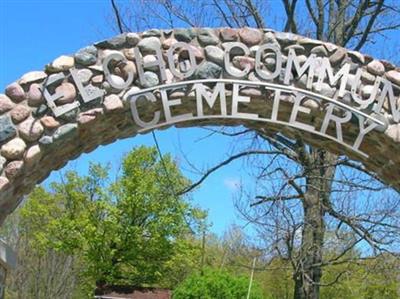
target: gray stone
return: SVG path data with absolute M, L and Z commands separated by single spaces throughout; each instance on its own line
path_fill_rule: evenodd
M 193 29 L 175 29 L 174 32 L 174 36 L 176 40 L 186 42 L 190 42 L 195 36 L 195 31 L 194 33 Z
M 153 72 L 147 71 L 145 72 L 144 73 L 144 78 L 142 83 L 141 81 L 141 86 L 145 88 L 148 88 L 156 86 L 159 84 L 159 80 L 158 75 Z
M 22 101 L 25 100 L 25 93 L 23 89 L 18 83 L 15 82 L 7 86 L 5 91 L 7 96 L 17 103 Z
M 15 105 L 6 95 L 2 94 L 0 94 L 0 114 L 2 114 L 12 109 Z
M 315 54 L 318 56 L 320 56 L 324 57 L 328 56 L 328 53 L 325 47 L 321 45 L 319 46 L 317 46 L 312 49 L 310 53 Z
M 280 32 L 275 32 L 275 38 L 283 44 L 289 44 L 294 43 L 298 40 L 298 36 L 292 33 Z M 300 44 L 303 45 L 307 44 L 311 41 L 314 41 L 310 39 L 309 41 L 307 38 L 307 42 L 303 42 L 299 41 Z M 303 40 L 305 41 L 305 39 Z
M 42 137 L 38 140 L 39 144 L 40 145 L 44 147 L 45 148 L 46 148 L 53 144 L 53 137 L 51 136 L 46 135 Z
M 361 63 L 363 64 L 365 63 L 365 59 L 364 55 L 359 52 L 355 51 L 347 51 L 348 55 L 353 61 L 357 63 Z
M 72 137 L 77 130 L 78 125 L 75 123 L 70 123 L 59 127 L 55 132 L 53 135 L 53 141 L 55 142 L 70 138 L 71 137 Z
M 97 47 L 101 48 L 118 49 L 124 46 L 124 45 L 126 41 L 126 34 L 120 34 L 110 39 L 99 42 L 94 45 L 99 46 Z
M 400 124 L 392 124 L 394 125 L 390 125 L 386 131 L 385 134 L 395 141 L 395 142 L 400 143 Z
M 157 49 L 161 49 L 161 41 L 156 37 L 149 37 L 141 40 L 138 44 L 138 46 L 142 54 L 155 54 Z
M 139 35 L 136 33 L 127 33 L 126 36 L 126 40 L 128 45 L 131 46 L 136 46 L 140 39 Z
M 325 96 L 329 97 L 333 97 L 335 93 L 336 89 L 331 87 L 329 84 L 325 83 L 321 83 L 321 91 L 317 91 L 316 89 L 317 83 L 313 83 L 313 91 L 317 92 Z
M 210 45 L 205 47 L 205 53 L 206 57 L 208 60 L 220 65 L 223 65 L 224 61 L 224 51 L 218 47 Z
M 0 129 L 1 127 L 0 134 L 0 143 L 2 143 L 7 140 L 15 136 L 16 134 L 16 129 L 11 120 L 10 116 L 8 115 L 2 115 L 4 116 L 0 116 Z
M 211 45 L 216 45 L 219 43 L 219 39 L 211 28 L 201 28 L 203 29 L 198 29 L 197 37 L 198 37 L 199 42 L 202 46 Z
M 337 65 L 341 63 L 346 56 L 347 51 L 345 49 L 341 48 L 340 48 L 332 54 L 329 58 L 330 63 L 333 65 Z
M 41 71 L 31 71 L 33 72 L 29 72 L 22 76 L 20 80 L 19 79 L 19 84 L 23 85 L 44 80 L 47 76 L 47 75 L 45 72 Z
M 151 30 L 144 31 L 142 34 L 142 35 L 144 38 L 147 37 L 160 37 L 161 35 L 161 31 L 158 29 L 149 29 Z
M 216 64 L 212 62 L 205 61 L 205 62 L 200 65 L 199 65 L 194 74 L 195 78 L 200 79 L 219 78 L 222 71 L 222 68 Z
M 296 54 L 304 54 L 305 52 L 305 48 L 303 46 L 296 44 L 288 46 L 284 49 L 287 53 L 290 49 L 293 49 L 294 50 Z
M 88 66 L 96 63 L 97 59 L 97 49 L 93 46 L 88 46 L 90 47 L 86 47 L 80 50 L 74 55 L 76 63 L 86 66 Z
M 16 138 L 11 140 L 5 144 L 1 147 L 1 155 L 9 160 L 13 160 L 18 159 L 22 157 L 24 152 L 25 152 L 26 147 L 26 143 L 20 138 Z

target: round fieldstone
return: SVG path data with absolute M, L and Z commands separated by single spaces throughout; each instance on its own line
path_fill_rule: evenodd
M 56 141 L 63 140 L 61 139 L 66 139 L 72 136 L 76 132 L 77 128 L 77 124 L 73 123 L 69 123 L 62 126 L 57 129 L 53 136 L 53 140 Z
M 157 49 L 161 49 L 161 44 L 160 40 L 156 37 L 149 37 L 141 40 L 138 44 L 138 46 L 142 54 L 155 54 Z
M 12 122 L 11 117 L 8 115 L 2 115 L 4 116 L 0 116 L 0 129 L 1 127 L 0 134 L 0 143 L 1 143 L 15 136 L 16 134 L 16 129 L 13 123 Z
M 28 119 L 24 121 L 20 124 L 18 126 L 18 130 L 21 137 L 25 140 L 29 142 L 32 142 L 38 140 L 41 136 L 44 130 L 44 129 L 39 120 L 34 118 L 28 118 Z
M 224 51 L 218 47 L 210 45 L 205 47 L 205 54 L 208 60 L 217 64 L 222 65 L 223 65 L 224 61 Z
M 318 56 L 324 57 L 328 56 L 328 53 L 325 47 L 321 45 L 319 46 L 317 46 L 313 48 L 310 52 L 312 54 L 316 54 Z
M 346 53 L 347 53 L 345 49 L 341 48 L 338 48 L 329 58 L 329 62 L 333 65 L 337 65 L 342 62 L 345 57 L 346 57 Z
M 26 143 L 20 138 L 15 138 L 4 144 L 1 148 L 1 155 L 9 160 L 13 160 L 21 158 L 26 148 Z
M 44 80 L 47 76 L 47 75 L 45 72 L 41 71 L 31 71 L 33 72 L 29 72 L 22 76 L 20 80 L 19 79 L 19 84 L 23 85 Z
M 63 55 L 54 60 L 48 67 L 48 71 L 49 70 L 53 72 L 59 72 L 68 70 L 73 67 L 74 67 L 74 61 L 75 63 L 74 57 Z
M 375 75 L 383 75 L 385 72 L 385 68 L 383 64 L 379 61 L 378 60 L 374 60 L 369 63 L 368 63 L 367 67 L 368 71 Z
M 45 116 L 40 119 L 41 124 L 47 129 L 49 130 L 53 130 L 59 127 L 60 125 L 60 124 L 54 117 L 50 116 Z
M 395 141 L 395 142 L 400 143 L 400 124 L 394 124 L 387 127 L 389 128 L 385 131 L 385 134 Z
M 398 85 L 400 85 L 400 72 L 393 70 L 386 72 L 386 78 L 390 81 Z
M 89 46 L 78 51 L 74 56 L 76 63 L 86 66 L 88 66 L 96 63 L 97 59 L 97 49 L 93 46 Z
M 13 179 L 22 173 L 23 168 L 24 166 L 24 162 L 22 161 L 13 161 L 9 163 L 8 163 L 4 171 L 8 179 L 12 180 Z
M 165 39 L 162 43 L 162 48 L 164 49 L 168 49 L 173 45 L 178 42 L 177 41 L 175 38 L 171 37 L 167 39 Z
M 212 62 L 205 61 L 205 62 L 200 65 L 199 66 L 196 70 L 194 75 L 195 75 L 196 78 L 201 79 L 215 78 L 219 78 L 222 71 L 222 68 L 216 64 Z
M 238 37 L 238 33 L 236 29 L 230 28 L 224 28 L 220 30 L 220 33 L 222 41 L 227 42 L 236 41 Z
M 187 59 L 189 58 L 189 51 L 193 54 L 197 62 L 204 59 L 204 54 L 203 49 L 200 48 L 192 45 L 188 45 L 190 46 L 187 48 L 182 48 L 179 52 L 179 54 L 182 58 Z M 189 48 L 190 50 L 188 50 Z
M 27 166 L 29 166 L 29 167 L 34 165 L 41 159 L 42 155 L 42 153 L 39 145 L 34 145 L 27 150 L 24 156 L 24 160 Z
M 195 37 L 195 34 L 193 30 L 191 29 L 175 29 L 174 32 L 174 36 L 178 41 L 189 42 Z
M 64 82 L 55 89 L 55 92 L 63 96 L 55 101 L 59 105 L 63 105 L 65 104 L 74 102 L 75 99 L 77 94 L 76 95 L 76 90 L 73 84 L 68 82 Z
M 243 70 L 248 67 L 250 68 L 250 70 L 254 69 L 255 63 L 255 59 L 253 58 L 248 57 L 244 56 L 235 56 L 233 59 L 232 64 L 236 67 L 241 70 Z
M 200 44 L 203 46 L 210 45 L 215 45 L 219 43 L 219 39 L 211 28 L 200 28 L 202 29 L 198 29 L 197 36 L 198 39 Z
M 141 86 L 145 88 L 148 88 L 156 86 L 159 84 L 159 79 L 157 75 L 157 74 L 154 73 L 149 71 L 145 71 L 144 74 L 143 82 L 141 82 Z
M 143 37 L 160 37 L 161 35 L 161 31 L 158 29 L 149 29 L 151 30 L 144 31 L 142 34 Z
M 19 123 L 24 120 L 30 115 L 31 111 L 27 106 L 20 104 L 19 104 L 12 109 L 10 113 L 11 117 L 14 122 L 15 123 Z
M 23 89 L 18 83 L 14 82 L 6 87 L 6 95 L 12 99 L 13 101 L 17 102 L 17 103 L 22 101 L 25 100 L 25 93 Z
M 354 62 L 364 64 L 365 62 L 365 56 L 359 52 L 355 51 L 347 51 L 348 55 Z
M 103 103 L 105 111 L 106 112 L 112 112 L 121 110 L 124 108 L 123 103 L 120 98 L 116 95 L 111 95 L 106 97 L 105 98 Z
M 104 80 L 104 76 L 102 75 L 98 75 L 93 77 L 92 78 L 91 80 L 92 84 L 96 85 L 100 85 L 103 81 Z
M 87 84 L 90 80 L 93 75 L 93 72 L 89 69 L 79 69 L 77 72 L 77 76 L 80 82 L 84 84 Z
M 139 35 L 136 33 L 127 33 L 126 36 L 126 41 L 129 46 L 136 46 L 140 39 Z
M 239 30 L 239 34 L 241 41 L 245 43 L 246 45 L 251 46 L 255 45 L 260 43 L 262 39 L 262 34 L 259 29 L 247 28 L 247 27 Z
M 35 107 L 40 106 L 44 101 L 43 95 L 42 94 L 41 85 L 34 83 L 30 85 L 29 90 L 27 95 L 28 105 Z
M 126 42 L 126 34 L 124 33 L 113 37 L 110 39 L 99 42 L 95 45 L 101 48 L 118 49 L 124 46 Z
M 2 94 L 0 94 L 0 114 L 2 114 L 12 109 L 15 105 L 6 95 Z

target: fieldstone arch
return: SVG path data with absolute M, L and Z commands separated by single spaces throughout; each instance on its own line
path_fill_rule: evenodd
M 72 55 L 58 57 L 42 71 L 29 72 L 5 88 L 5 94 L 0 96 L 0 223 L 15 209 L 23 195 L 31 191 L 36 184 L 44 180 L 51 172 L 64 166 L 68 161 L 118 139 L 172 126 L 185 127 L 205 125 L 242 126 L 262 130 L 267 134 L 280 133 L 291 138 L 302 138 L 309 143 L 362 162 L 367 169 L 378 174 L 384 182 L 400 191 L 400 69 L 389 62 L 376 60 L 371 57 L 327 43 L 288 33 L 275 32 L 269 29 L 194 28 L 190 29 L 160 30 L 155 29 L 139 33 L 127 33 L 82 49 Z

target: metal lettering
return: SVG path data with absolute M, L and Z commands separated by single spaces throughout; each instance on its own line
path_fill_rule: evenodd
M 227 114 L 226 105 L 225 84 L 223 83 L 217 83 L 214 88 L 212 94 L 208 94 L 206 88 L 204 84 L 197 83 L 193 85 L 196 92 L 196 97 L 197 115 L 200 116 L 204 116 L 203 109 L 203 100 L 204 98 L 211 109 L 214 105 L 219 95 L 220 103 L 220 107 L 221 115 L 226 116 Z
M 162 54 L 161 49 L 157 48 L 155 56 L 156 56 L 156 60 L 150 62 L 144 63 L 143 58 L 140 52 L 138 47 L 134 47 L 134 53 L 136 60 L 136 65 L 140 84 L 143 85 L 145 79 L 144 76 L 144 68 L 146 68 L 156 66 L 159 68 L 161 81 L 164 82 L 167 80 L 166 73 L 166 69 Z
M 156 111 L 152 120 L 148 122 L 142 120 L 140 116 L 139 115 L 137 107 L 137 102 L 139 98 L 143 97 L 148 101 L 155 103 L 157 100 L 154 94 L 150 92 L 148 92 L 141 94 L 137 95 L 133 94 L 129 96 L 127 98 L 130 102 L 131 111 L 134 121 L 140 126 L 144 128 L 149 127 L 156 125 L 159 121 L 160 117 L 160 111 Z
M 371 123 L 366 127 L 364 127 L 365 119 L 364 117 L 360 116 L 358 116 L 359 126 L 360 130 L 358 135 L 352 147 L 354 150 L 358 150 L 363 140 L 365 135 L 370 132 L 374 129 L 378 127 L 379 125 L 375 123 Z
M 242 78 L 246 76 L 249 72 L 251 67 L 247 64 L 245 69 L 241 71 L 238 69 L 232 66 L 230 57 L 230 53 L 233 48 L 239 48 L 243 50 L 244 54 L 245 55 L 249 55 L 250 51 L 248 47 L 242 43 L 238 42 L 230 42 L 232 43 L 228 43 L 225 49 L 224 58 L 224 63 L 226 72 L 230 75 L 236 78 Z
M 176 116 L 172 116 L 171 112 L 170 107 L 180 105 L 182 104 L 181 99 L 179 99 L 169 100 L 166 90 L 160 90 L 161 98 L 164 111 L 165 118 L 167 123 L 172 122 L 176 122 L 188 119 L 194 115 L 192 113 L 188 113 Z
M 316 90 L 320 92 L 322 88 L 322 84 L 325 78 L 325 75 L 327 75 L 329 85 L 334 86 L 336 86 L 337 82 L 341 77 L 341 80 L 338 97 L 343 97 L 345 93 L 346 84 L 348 80 L 348 77 L 350 69 L 350 65 L 349 63 L 345 63 L 338 72 L 334 75 L 333 74 L 333 70 L 328 58 L 327 59 L 326 57 L 322 59 L 322 66 L 320 71 L 318 75 L 318 80 L 316 86 Z
M 248 96 L 243 96 L 239 95 L 239 84 L 233 84 L 232 104 L 232 116 L 236 116 L 240 118 L 258 119 L 258 115 L 256 114 L 250 113 L 246 113 L 238 112 L 238 105 L 240 102 L 245 103 L 250 103 L 250 97 Z
M 340 117 L 333 114 L 333 109 L 334 111 L 335 105 L 331 103 L 330 103 L 326 109 L 326 113 L 320 132 L 325 135 L 330 121 L 335 121 L 337 139 L 341 142 L 343 142 L 342 126 L 341 125 L 346 122 L 351 121 L 350 120 L 352 116 L 351 112 L 347 111 L 345 111 L 345 115 L 344 117 Z
M 289 50 L 288 58 L 286 66 L 284 80 L 284 84 L 290 84 L 290 75 L 292 71 L 292 65 L 294 65 L 297 73 L 298 78 L 300 78 L 309 68 L 308 75 L 307 83 L 306 85 L 308 89 L 312 88 L 313 79 L 314 75 L 315 60 L 316 56 L 315 54 L 311 54 L 307 59 L 303 66 L 301 67 L 295 52 L 293 48 Z
M 109 63 L 113 60 L 125 62 L 127 61 L 125 57 L 122 53 L 116 52 L 109 55 L 104 59 L 103 64 L 104 73 L 107 81 L 109 82 L 112 87 L 122 90 L 132 84 L 134 78 L 134 74 L 133 73 L 129 73 L 128 75 L 128 79 L 123 83 L 118 83 L 114 81 L 111 75 L 112 75 L 109 68 Z
M 169 48 L 167 52 L 167 56 L 169 67 L 170 70 L 173 75 L 181 79 L 184 79 L 189 77 L 193 74 L 196 69 L 197 66 L 194 53 L 190 45 L 184 42 L 178 42 L 176 43 L 175 43 Z M 184 73 L 180 72 L 175 68 L 174 57 L 174 51 L 178 48 L 184 48 L 188 51 L 190 64 L 190 68 L 185 72 Z
M 298 112 L 307 113 L 305 114 L 310 114 L 311 110 L 312 109 L 302 106 L 301 107 L 301 103 L 304 98 L 304 96 L 300 93 L 295 91 L 294 96 L 294 103 L 289 121 L 289 123 L 297 126 L 301 128 L 302 129 L 310 131 L 314 131 L 314 127 L 310 125 L 302 123 L 296 120 L 297 118 Z
M 393 117 L 393 119 L 396 123 L 400 123 L 400 97 L 396 99 L 394 95 L 393 86 L 387 79 L 381 78 L 382 81 L 384 85 L 379 97 L 378 96 L 377 104 L 374 108 L 374 112 L 378 113 L 382 113 L 381 112 L 385 99 L 388 98 L 390 110 Z
M 58 93 L 50 94 L 47 88 L 54 85 L 55 84 L 60 83 L 65 79 L 65 75 L 63 73 L 59 73 L 59 74 L 49 77 L 49 78 L 45 83 L 44 89 L 43 91 L 43 95 L 48 105 L 48 106 L 52 111 L 55 117 L 58 117 L 78 107 L 79 107 L 80 103 L 77 101 L 70 103 L 58 106 L 56 105 L 55 101 L 56 101 L 64 96 L 62 93 Z
M 72 77 L 78 89 L 84 103 L 87 103 L 92 101 L 96 99 L 102 98 L 104 96 L 105 92 L 104 90 L 100 89 L 89 84 L 89 85 L 85 87 L 79 79 L 77 70 L 75 68 L 71 68 L 70 71 Z
M 259 77 L 260 76 L 262 79 L 267 80 L 272 80 L 276 78 L 280 74 L 282 67 L 282 56 L 281 52 L 278 47 L 272 44 L 265 44 L 260 46 L 258 50 L 256 51 L 255 64 L 255 70 Z M 274 72 L 272 73 L 265 72 L 262 68 L 262 54 L 263 54 L 265 50 L 271 50 L 275 53 L 276 67 Z

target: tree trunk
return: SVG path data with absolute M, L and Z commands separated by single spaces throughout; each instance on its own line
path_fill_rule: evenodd
M 334 178 L 335 168 L 333 165 L 337 157 L 323 150 L 313 150 L 304 166 L 307 174 L 306 185 L 306 190 L 303 201 L 304 221 L 303 229 L 301 239 L 301 245 L 297 267 L 294 277 L 295 286 L 294 295 L 294 299 L 319 299 L 320 285 L 322 275 L 322 268 L 321 266 L 323 254 L 323 247 L 325 228 L 324 216 L 325 214 L 325 203 L 329 200 L 329 196 L 333 178 Z

